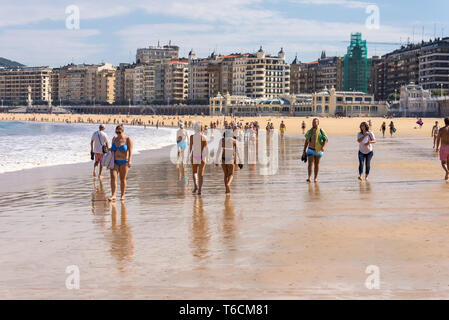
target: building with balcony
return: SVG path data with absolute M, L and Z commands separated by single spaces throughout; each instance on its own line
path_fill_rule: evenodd
M 116 68 L 109 63 L 105 63 L 98 65 L 89 65 L 85 64 L 75 65 L 71 64 L 52 71 L 57 74 L 58 82 L 58 98 L 65 103 L 84 104 L 109 103 L 114 103 L 115 99 L 115 76 Z
M 189 67 L 188 71 L 189 85 L 189 100 L 206 101 L 209 99 L 209 87 L 210 83 L 209 76 L 209 70 L 210 72 L 209 64 L 216 60 L 215 56 L 212 53 L 211 56 L 207 58 L 197 58 L 193 50 L 191 50 L 188 57 Z
M 269 54 L 266 54 L 260 46 L 260 49 L 257 53 L 248 55 L 246 65 L 245 96 L 256 99 L 263 98 L 275 98 L 284 95 L 290 95 L 290 66 L 285 61 L 285 54 L 282 48 L 276 57 Z
M 449 90 L 449 37 L 441 40 L 434 41 L 433 43 L 423 46 L 420 51 L 419 62 L 419 82 L 422 86 L 425 89 L 433 91 L 444 90 Z
M 147 48 L 138 49 L 136 55 L 136 63 L 139 65 L 143 65 L 152 66 L 154 70 L 154 95 L 154 99 L 158 101 L 163 101 L 166 99 L 165 94 L 165 74 L 166 66 L 169 61 L 175 60 L 179 58 L 179 47 L 171 45 L 171 41 L 168 45 L 160 46 L 160 43 L 156 46 L 151 46 Z M 146 96 L 150 95 L 152 96 L 153 94 L 145 94 Z
M 24 103 L 28 98 L 28 88 L 31 87 L 31 98 L 36 103 L 48 102 L 51 94 L 51 87 L 52 69 L 48 67 L 22 67 L 17 69 L 10 69 L 8 68 L 0 69 L 0 98 L 2 102 L 7 104 L 16 103 Z
M 178 59 L 176 60 L 172 60 L 167 63 L 165 69 L 165 85 L 164 87 L 165 91 L 164 95 L 168 104 L 170 101 L 175 102 L 179 102 L 184 101 L 188 99 L 189 89 L 189 63 L 188 59 Z
M 292 94 L 309 93 L 314 93 L 322 90 L 326 87 L 334 87 L 338 90 L 343 90 L 343 66 L 344 59 L 341 57 L 327 57 L 324 51 L 319 59 L 316 61 L 308 63 L 301 63 L 296 56 L 290 67 L 290 88 Z

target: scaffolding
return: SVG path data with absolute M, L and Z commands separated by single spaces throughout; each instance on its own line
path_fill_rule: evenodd
M 351 34 L 351 42 L 347 52 L 344 58 L 344 91 L 355 91 L 368 93 L 368 83 L 370 79 L 372 67 L 372 59 L 368 59 L 366 40 L 362 40 L 362 33 Z

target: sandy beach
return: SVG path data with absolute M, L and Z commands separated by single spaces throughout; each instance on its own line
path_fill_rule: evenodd
M 310 129 L 313 117 L 239 117 L 235 118 L 227 117 L 203 116 L 144 116 L 110 115 L 88 115 L 70 114 L 66 115 L 42 114 L 22 114 L 0 113 L 0 121 L 24 121 L 57 122 L 83 123 L 124 124 L 140 123 L 148 125 L 152 122 L 155 126 L 158 121 L 161 127 L 177 127 L 177 122 L 182 121 L 186 123 L 198 121 L 204 125 L 210 126 L 211 122 L 220 121 L 220 129 L 226 119 L 227 122 L 239 122 L 244 123 L 258 121 L 261 129 L 265 129 L 267 122 L 273 122 L 275 129 L 279 129 L 281 121 L 284 121 L 287 128 L 287 133 L 292 134 L 302 134 L 301 125 L 304 120 L 306 123 L 306 128 Z M 424 118 L 424 125 L 422 129 L 417 129 L 416 119 L 412 118 L 396 118 L 392 119 L 359 117 L 361 118 L 320 118 L 320 126 L 325 129 L 328 134 L 333 135 L 350 135 L 356 133 L 362 121 L 367 121 L 371 119 L 374 133 L 379 133 L 381 125 L 385 121 L 387 125 L 387 132 L 390 121 L 394 121 L 398 134 L 407 135 L 430 136 L 432 127 L 435 121 L 439 121 L 441 126 L 443 123 L 443 119 Z
M 422 130 L 413 129 L 415 119 L 394 119 L 399 134 L 393 138 L 378 136 L 370 182 L 357 182 L 357 144 L 354 137 L 361 119 L 322 119 L 322 124 L 331 138 L 322 165 L 319 184 L 306 184 L 307 168 L 299 159 L 304 140 L 299 133 L 301 118 L 285 118 L 288 134 L 279 143 L 279 169 L 272 175 L 262 174 L 261 167 L 246 166 L 236 173 L 232 196 L 225 197 L 221 167 L 207 166 L 203 196 L 192 195 L 191 166 L 185 166 L 185 173 L 167 160 L 172 147 L 144 152 L 136 156 L 129 177 L 126 203 L 109 204 L 106 199 L 110 192 L 108 175 L 101 180 L 91 178 L 91 163 L 40 168 L 2 174 L 0 189 L 0 236 L 5 245 L 0 247 L 0 299 L 331 299 L 419 299 L 449 298 L 448 184 L 444 180 L 438 157 L 432 150 L 430 134 L 432 119 L 424 119 L 425 125 Z M 80 267 L 80 290 L 68 290 L 65 284 L 67 266 Z M 380 289 L 369 290 L 365 285 L 367 266 L 378 266 L 380 273 Z M 48 121 L 74 121 L 78 117 L 108 122 L 109 116 L 45 116 Z M 372 119 L 377 133 L 383 119 Z M 15 120 L 25 120 L 31 115 L 14 115 Z M 210 118 L 185 118 L 210 122 Z M 160 121 L 173 121 L 168 117 L 159 117 Z M 271 119 L 276 125 L 281 119 Z

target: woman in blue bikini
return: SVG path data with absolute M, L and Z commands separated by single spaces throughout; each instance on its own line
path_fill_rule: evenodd
M 112 143 L 111 150 L 114 154 L 114 162 L 115 164 L 113 169 L 111 169 L 111 184 L 112 196 L 107 200 L 111 201 L 115 201 L 116 199 L 117 177 L 118 173 L 120 175 L 121 197 L 121 201 L 125 201 L 125 193 L 127 184 L 126 180 L 129 168 L 131 167 L 133 146 L 133 142 L 131 138 L 124 135 L 124 129 L 123 125 L 116 126 L 116 136 L 113 138 Z

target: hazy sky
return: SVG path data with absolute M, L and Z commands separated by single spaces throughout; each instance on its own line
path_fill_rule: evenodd
M 308 62 L 317 59 L 323 49 L 330 55 L 344 55 L 349 42 L 351 32 L 361 32 L 368 43 L 369 55 L 380 55 L 399 47 L 399 42 L 422 41 L 424 28 L 424 39 L 449 35 L 449 0 L 383 0 L 372 2 L 345 0 L 221 0 L 130 0 L 126 1 L 106 0 L 38 0 L 0 0 L 0 56 L 20 62 L 30 66 L 47 65 L 55 67 L 69 63 L 132 62 L 135 58 L 136 48 L 156 45 L 158 41 L 165 45 L 170 40 L 181 48 L 180 55 L 186 56 L 192 47 L 198 56 L 207 56 L 215 49 L 218 54 L 237 52 L 255 52 L 262 44 L 266 52 L 275 54 L 283 47 L 289 63 L 298 52 L 301 61 Z M 67 29 L 66 24 L 67 17 L 66 8 L 71 5 L 78 6 L 80 13 L 80 29 Z M 369 15 L 365 10 L 370 4 L 379 7 L 380 29 L 368 28 L 365 23 Z

